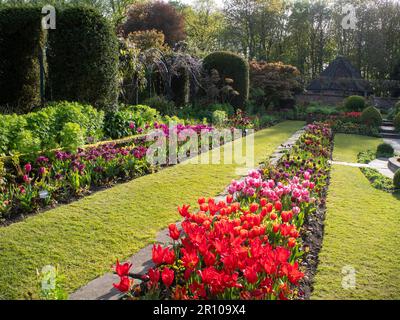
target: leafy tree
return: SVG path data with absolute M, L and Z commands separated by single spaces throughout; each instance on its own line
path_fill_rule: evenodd
M 127 21 L 121 26 L 121 30 L 125 38 L 130 33 L 135 31 L 156 30 L 161 32 L 164 34 L 166 43 L 171 46 L 180 41 L 185 39 L 184 24 L 184 20 L 182 15 L 178 13 L 176 9 L 170 4 L 159 1 L 154 2 L 140 3 L 129 6 L 127 12 Z

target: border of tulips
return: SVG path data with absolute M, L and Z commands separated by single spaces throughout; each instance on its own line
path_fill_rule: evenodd
M 128 182 L 140 177 L 157 172 L 165 168 L 174 166 L 176 164 L 169 164 L 158 166 L 154 166 L 148 165 L 147 167 L 142 165 L 140 172 L 136 170 L 126 177 L 122 177 L 115 176 L 113 180 L 107 183 L 102 183 L 98 185 L 92 185 L 88 188 L 77 194 L 70 193 L 67 198 L 62 198 L 48 199 L 51 201 L 46 204 L 40 204 L 38 208 L 31 210 L 26 210 L 6 216 L 2 217 L 0 211 L 0 227 L 8 226 L 10 224 L 24 220 L 27 215 L 39 214 L 48 210 L 53 209 L 59 206 L 71 203 L 94 193 L 111 187 L 117 184 Z M 140 141 L 144 141 L 145 137 L 153 132 L 150 132 L 140 135 L 124 138 L 109 142 L 101 142 L 95 145 L 85 146 L 81 151 L 86 152 L 103 148 L 114 148 L 120 150 L 122 155 L 125 151 L 122 149 L 126 149 L 128 154 L 134 154 L 135 149 L 142 148 Z M 28 173 L 35 171 L 38 179 L 45 180 L 43 175 L 41 169 L 48 175 L 49 169 L 39 167 L 34 170 L 33 166 L 28 162 L 23 166 L 18 164 L 16 170 L 21 181 L 21 185 L 25 184 L 30 185 L 32 180 Z M 245 137 L 247 134 L 247 130 L 243 129 L 243 133 L 241 137 L 234 136 L 232 141 Z M 191 127 L 199 126 L 215 129 L 212 127 L 200 124 L 196 125 L 188 125 Z M 156 129 L 166 130 L 163 124 L 159 124 Z M 139 150 L 140 156 L 136 159 L 141 162 L 142 150 Z M 48 161 L 48 157 L 40 156 L 36 159 L 44 159 Z M 228 142 L 223 140 L 218 147 L 222 146 Z M 210 141 L 209 151 L 214 149 Z M 55 154 L 64 152 L 58 151 L 51 151 Z M 79 166 L 76 166 L 77 171 L 81 172 Z M 135 146 L 136 141 L 139 141 L 139 145 Z M 199 154 L 203 151 L 199 147 Z M 260 130 L 270 126 L 267 126 L 259 129 Z M 23 182 L 21 177 L 24 177 Z M 25 176 L 26 178 L 28 182 L 25 181 Z M 27 166 L 29 172 L 27 173 Z
M 124 299 L 137 299 L 143 296 L 154 299 L 288 299 L 309 299 L 312 289 L 313 279 L 318 263 L 318 255 L 322 242 L 325 213 L 325 203 L 330 175 L 330 163 L 333 147 L 333 135 L 330 127 L 324 124 L 310 124 L 290 152 L 282 157 L 275 168 L 267 166 L 262 169 L 251 171 L 243 182 L 233 181 L 228 189 L 229 193 L 225 201 L 216 202 L 211 198 L 198 200 L 199 210 L 195 213 L 190 212 L 189 206 L 178 207 L 178 211 L 184 218 L 182 224 L 183 230 L 179 230 L 175 224 L 169 225 L 169 235 L 173 241 L 172 246 L 164 247 L 153 245 L 152 259 L 155 266 L 144 275 L 130 273 L 131 263 L 120 264 L 117 260 L 115 272 L 120 278 L 120 283 L 113 284 L 115 288 L 125 293 Z M 226 237 L 230 239 L 226 242 L 222 242 Z M 299 261 L 304 272 L 300 271 Z M 307 149 L 309 153 L 300 154 Z M 322 145 L 318 138 L 327 145 Z M 299 258 L 305 253 L 303 260 Z

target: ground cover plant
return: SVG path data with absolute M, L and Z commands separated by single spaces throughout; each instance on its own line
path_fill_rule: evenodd
M 305 218 L 313 211 L 318 203 L 329 172 L 328 160 L 330 156 L 332 134 L 329 126 L 321 125 L 309 125 L 292 153 L 286 156 L 277 167 L 251 171 L 243 181 L 232 181 L 228 189 L 229 194 L 224 201 L 215 202 L 213 198 L 206 199 L 202 197 L 198 199 L 199 208 L 192 211 L 188 204 L 177 208 L 184 220 L 180 231 L 175 224 L 169 225 L 170 236 L 173 241 L 172 246 L 163 247 L 154 244 L 152 258 L 155 265 L 143 276 L 129 274 L 130 263 L 121 265 L 117 261 L 116 272 L 120 277 L 120 283 L 113 285 L 119 290 L 126 293 L 125 298 L 132 299 L 143 298 L 150 299 L 288 299 L 302 296 L 298 289 L 298 284 L 304 275 L 299 266 L 303 252 L 300 235 Z M 134 284 L 130 276 L 143 281 L 139 284 Z

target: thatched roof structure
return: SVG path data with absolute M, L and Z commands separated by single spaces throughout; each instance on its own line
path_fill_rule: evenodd
M 311 92 L 325 94 L 355 94 L 363 96 L 368 95 L 372 93 L 372 88 L 367 80 L 362 79 L 360 71 L 355 68 L 348 59 L 342 56 L 338 56 L 335 60 L 333 60 L 325 70 L 321 73 L 319 78 L 312 80 L 306 89 Z

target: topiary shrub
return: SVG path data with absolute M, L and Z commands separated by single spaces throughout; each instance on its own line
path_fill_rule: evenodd
M 240 94 L 234 97 L 233 97 L 231 102 L 234 107 L 238 108 L 243 107 L 248 99 L 249 95 L 249 66 L 247 61 L 243 58 L 235 53 L 223 51 L 219 51 L 210 54 L 204 58 L 203 63 L 203 67 L 208 73 L 213 69 L 217 70 L 221 79 L 225 79 L 228 78 L 233 80 L 232 87 Z
M 380 126 L 383 120 L 380 112 L 377 108 L 370 106 L 372 107 L 368 107 L 365 109 L 364 110 L 361 115 L 361 122 L 367 125 L 376 127 Z
M 394 186 L 396 189 L 400 189 L 400 169 L 398 169 L 395 173 L 393 178 L 393 182 Z
M 395 128 L 399 133 L 400 131 L 400 112 L 394 117 L 393 122 L 393 124 Z
M 40 69 L 38 57 L 44 42 L 44 35 L 41 28 L 41 8 L 29 6 L 31 7 L 8 7 L 0 9 L 0 107 L 0 112 L 5 113 L 25 113 L 41 103 L 40 90 Z
M 113 29 L 107 20 L 93 8 L 80 7 L 70 7 L 57 11 L 57 29 L 49 31 L 48 46 L 48 63 L 49 67 L 48 92 L 50 100 L 65 100 L 89 103 L 97 107 L 113 107 L 117 100 L 118 92 L 117 80 L 118 68 L 118 42 Z
M 355 95 L 354 95 L 346 98 L 344 103 L 345 109 L 347 109 L 349 111 L 361 111 L 365 108 L 366 104 L 365 100 L 363 97 Z
M 378 157 L 385 157 L 389 158 L 393 156 L 394 154 L 394 150 L 392 146 L 390 144 L 386 143 L 382 143 L 378 145 L 377 149 L 377 153 L 376 153 Z

